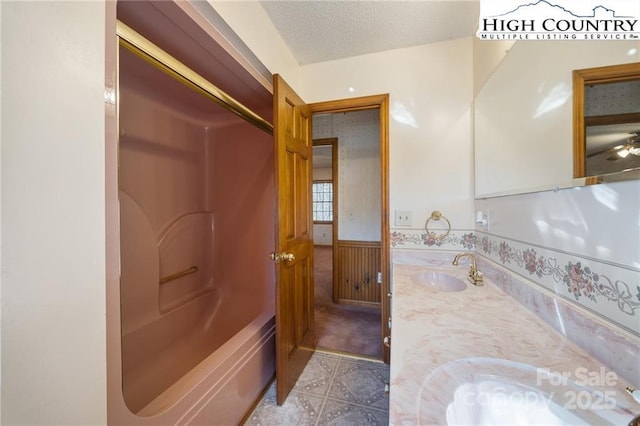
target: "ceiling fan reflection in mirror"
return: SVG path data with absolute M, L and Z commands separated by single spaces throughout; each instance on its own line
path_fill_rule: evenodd
M 609 153 L 613 154 L 605 159 L 609 161 L 616 161 L 625 158 L 630 155 L 640 156 L 640 130 L 633 132 L 631 132 L 626 144 L 620 144 L 613 147 L 588 154 L 587 159 Z

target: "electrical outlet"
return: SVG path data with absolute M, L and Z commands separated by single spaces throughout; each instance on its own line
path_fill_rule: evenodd
M 412 222 L 411 213 L 410 211 L 406 211 L 396 210 L 395 213 L 395 225 L 398 226 L 411 226 Z

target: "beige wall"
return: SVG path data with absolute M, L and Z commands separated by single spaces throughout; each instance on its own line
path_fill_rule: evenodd
M 412 227 L 421 228 L 432 210 L 440 210 L 451 220 L 452 228 L 472 228 L 473 204 L 473 165 L 471 108 L 472 104 L 472 40 L 464 39 L 366 55 L 334 61 L 308 65 L 301 68 L 304 85 L 304 99 L 308 102 L 315 102 L 384 93 L 390 94 L 389 158 L 390 176 L 390 223 L 393 228 L 393 213 L 395 209 L 412 211 Z
M 257 2 L 216 2 L 210 3 L 271 72 L 282 74 L 292 87 L 309 103 L 383 93 L 390 93 L 391 122 L 389 131 L 390 149 L 390 224 L 395 209 L 412 211 L 413 220 L 412 227 L 421 228 L 432 210 L 440 210 L 451 220 L 453 228 L 473 228 L 473 150 L 472 143 L 473 59 L 472 38 L 457 40 L 360 56 L 299 67 L 264 11 Z
M 379 134 L 379 110 L 366 110 L 343 113 L 315 115 L 313 119 L 313 139 L 337 138 L 338 171 L 337 176 L 338 210 L 338 240 L 373 241 L 380 241 L 381 219 L 381 185 Z
M 484 41 L 473 36 L 473 82 L 474 96 L 478 93 L 513 45 L 515 41 Z
M 268 69 L 273 74 L 279 73 L 295 91 L 301 94 L 302 88 L 299 73 L 299 66 L 266 13 L 257 1 L 216 1 L 208 0 L 210 4 L 215 10 Z
M 2 230 L 2 282 L 2 424 L 104 424 L 106 420 L 105 271 L 105 4 L 98 2 L 2 2 Z

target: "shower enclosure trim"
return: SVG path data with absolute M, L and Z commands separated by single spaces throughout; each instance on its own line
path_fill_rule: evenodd
M 252 124 L 268 133 L 273 135 L 273 125 L 255 113 L 238 101 L 195 72 L 125 24 L 118 20 L 116 26 L 119 44 L 157 68 L 198 92 Z

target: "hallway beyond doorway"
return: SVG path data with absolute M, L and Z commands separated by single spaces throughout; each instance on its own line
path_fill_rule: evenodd
M 332 301 L 333 272 L 332 257 L 333 250 L 331 246 L 314 246 L 315 325 L 316 329 L 317 348 L 325 350 L 355 354 L 380 359 L 382 358 L 381 329 L 381 312 L 380 307 L 343 304 L 337 304 Z

